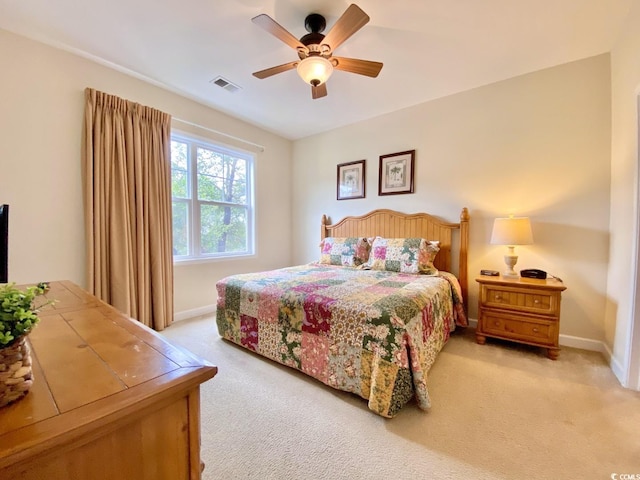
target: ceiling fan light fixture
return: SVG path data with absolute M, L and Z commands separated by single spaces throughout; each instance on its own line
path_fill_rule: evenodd
M 300 61 L 297 67 L 297 71 L 300 77 L 308 84 L 315 86 L 325 83 L 331 75 L 334 68 L 331 62 L 327 59 L 318 55 L 310 56 Z
M 313 100 L 327 96 L 326 83 L 334 69 L 366 76 L 376 78 L 384 65 L 380 62 L 333 56 L 333 52 L 344 42 L 369 22 L 370 18 L 362 9 L 355 4 L 351 4 L 337 20 L 326 35 L 322 33 L 326 26 L 326 20 L 322 15 L 313 13 L 307 16 L 305 20 L 305 28 L 309 33 L 298 39 L 268 15 L 262 14 L 252 18 L 252 22 L 280 40 L 296 51 L 299 59 L 301 59 L 255 72 L 252 75 L 260 80 L 296 68 L 300 77 L 308 84 L 312 85 L 311 92 Z

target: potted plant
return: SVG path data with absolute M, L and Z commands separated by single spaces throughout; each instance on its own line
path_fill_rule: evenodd
M 54 302 L 50 300 L 36 304 L 36 297 L 44 294 L 48 289 L 48 284 L 43 283 L 21 290 L 12 283 L 0 286 L 0 408 L 26 395 L 33 383 L 30 352 L 26 337 L 39 321 L 38 313 L 41 308 Z

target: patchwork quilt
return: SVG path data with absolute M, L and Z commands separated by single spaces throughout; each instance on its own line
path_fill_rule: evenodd
M 432 276 L 319 264 L 315 263 L 265 272 L 235 275 L 221 280 L 216 285 L 218 296 L 216 319 L 219 332 L 222 337 L 268 358 L 301 371 L 334 388 L 356 394 L 368 400 L 369 409 L 385 417 L 392 417 L 415 396 L 420 409 L 429 409 L 430 401 L 427 385 L 427 374 L 456 325 L 467 326 L 458 280 L 446 271 Z

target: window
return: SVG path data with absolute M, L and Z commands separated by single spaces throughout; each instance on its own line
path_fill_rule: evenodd
M 253 157 L 243 152 L 234 151 L 207 143 L 195 138 L 180 134 L 172 134 L 171 141 L 172 204 L 173 226 L 173 249 L 174 261 L 248 255 L 254 253 L 253 228 Z

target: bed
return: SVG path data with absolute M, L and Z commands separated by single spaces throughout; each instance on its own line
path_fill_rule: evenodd
M 349 216 L 334 224 L 324 215 L 321 224 L 321 241 L 317 262 L 264 272 L 233 275 L 216 282 L 218 296 L 216 318 L 219 333 L 225 339 L 279 363 L 297 369 L 331 387 L 356 394 L 367 400 L 369 409 L 381 416 L 391 418 L 408 402 L 415 399 L 419 408 L 428 410 L 431 404 L 427 383 L 428 372 L 456 326 L 466 326 L 468 228 L 470 215 L 464 207 L 459 222 L 451 223 L 426 213 L 408 214 L 385 209 L 376 210 L 361 216 Z

